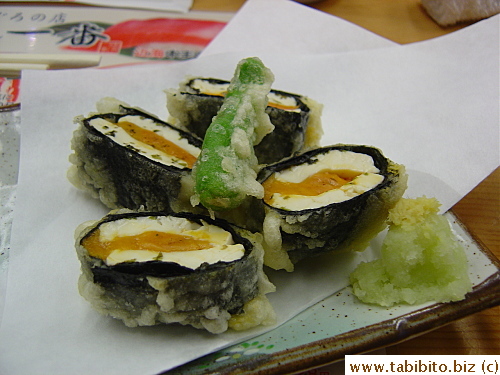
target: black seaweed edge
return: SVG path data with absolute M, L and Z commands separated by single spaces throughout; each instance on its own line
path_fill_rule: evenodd
M 258 180 L 261 184 L 273 174 L 290 167 L 306 163 L 315 163 L 310 161 L 315 155 L 324 154 L 332 150 L 350 151 L 358 153 L 362 153 L 371 156 L 374 161 L 374 165 L 379 169 L 384 178 L 382 183 L 360 195 L 352 198 L 346 201 L 333 203 L 316 208 L 307 209 L 298 211 L 288 210 L 281 209 L 270 205 L 262 199 L 262 203 L 266 206 L 282 215 L 301 215 L 325 209 L 335 205 L 339 206 L 346 205 L 350 205 L 362 199 L 366 193 L 372 194 L 380 190 L 385 188 L 392 182 L 390 177 L 395 175 L 389 171 L 389 161 L 378 148 L 366 145 L 338 144 L 314 149 L 279 162 L 277 163 L 265 166 L 259 173 Z
M 250 240 L 238 233 L 237 229 L 245 230 L 222 219 L 212 218 L 202 214 L 193 214 L 188 212 L 170 213 L 158 211 L 152 212 L 146 211 L 144 212 L 128 212 L 124 213 L 108 214 L 80 239 L 79 244 L 83 246 L 82 242 L 103 224 L 109 222 L 125 219 L 131 219 L 139 217 L 150 217 L 169 216 L 187 219 L 198 224 L 202 225 L 202 221 L 219 227 L 229 232 L 232 236 L 235 243 L 239 243 L 243 245 L 245 250 L 244 256 L 234 261 L 228 262 L 221 261 L 211 264 L 203 264 L 199 267 L 195 269 L 185 267 L 173 262 L 154 261 L 142 262 L 129 262 L 113 266 L 107 266 L 101 259 L 89 256 L 103 265 L 98 268 L 106 269 L 120 274 L 161 277 L 162 278 L 168 278 L 184 276 L 201 272 L 210 272 L 219 270 L 231 264 L 239 262 L 250 256 L 255 247 Z M 174 269 L 176 273 L 148 272 L 142 269 L 152 266 L 159 269 L 166 268 Z
M 121 113 L 106 113 L 96 114 L 83 119 L 83 124 L 91 133 L 104 139 L 119 147 L 123 148 L 126 152 L 145 159 L 166 169 L 172 170 L 191 171 L 192 169 L 187 167 L 181 168 L 172 165 L 168 165 L 147 157 L 129 148 L 118 143 L 108 136 L 99 131 L 89 123 L 94 119 L 101 118 L 117 122 L 120 118 L 131 115 L 132 116 L 140 116 L 151 120 L 158 124 L 172 129 L 177 132 L 191 144 L 201 150 L 203 141 L 198 137 L 191 133 L 178 128 L 167 122 L 161 120 L 140 110 L 120 105 Z

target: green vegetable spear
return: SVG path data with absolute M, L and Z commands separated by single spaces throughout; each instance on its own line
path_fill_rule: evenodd
M 247 195 L 263 198 L 263 189 L 261 184 L 256 181 L 256 171 L 258 163 L 254 150 L 254 145 L 258 144 L 266 134 L 272 131 L 274 127 L 265 111 L 267 104 L 267 96 L 270 90 L 274 77 L 271 71 L 265 67 L 260 59 L 254 57 L 245 59 L 239 62 L 232 80 L 229 86 L 222 106 L 207 130 L 204 140 L 201 153 L 193 169 L 195 180 L 195 195 L 204 206 L 212 210 L 217 211 L 234 208 L 240 205 Z

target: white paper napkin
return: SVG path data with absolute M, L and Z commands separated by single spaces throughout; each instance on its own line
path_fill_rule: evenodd
M 346 95 L 357 95 L 360 101 L 347 99 L 353 106 L 344 107 L 344 98 L 340 94 L 336 101 L 324 109 L 332 113 L 332 119 L 342 120 L 339 131 L 333 138 L 324 137 L 324 144 L 365 142 L 389 150 L 396 147 L 405 157 L 411 180 L 407 196 L 437 196 L 442 202 L 441 212 L 446 212 L 499 165 L 498 126 L 498 60 L 498 26 L 486 27 L 481 23 L 432 40 L 416 43 L 412 46 L 401 46 L 342 19 L 289 0 L 248 0 L 217 37 L 207 47 L 200 56 L 224 53 L 238 53 L 243 57 L 250 55 L 260 56 L 264 53 L 283 54 L 299 53 L 312 55 L 348 52 L 391 47 L 405 50 L 387 52 L 387 56 L 402 54 L 401 63 L 414 68 L 390 91 L 382 92 L 381 96 L 363 101 L 364 87 L 372 83 L 360 81 L 354 69 L 338 70 L 338 66 L 327 63 L 313 68 L 333 78 L 331 84 L 337 85 L 344 80 Z M 459 59 L 470 59 L 464 66 L 449 59 L 450 75 L 441 75 L 442 66 L 435 66 L 425 55 L 439 63 L 436 53 L 444 56 L 456 48 L 459 52 L 462 45 L 489 51 L 486 62 L 491 67 L 483 75 L 480 55 L 463 50 Z M 386 51 L 372 64 L 367 60 L 363 66 L 365 76 L 386 74 L 384 85 L 398 80 L 397 72 L 384 65 Z M 404 143 L 393 144 L 392 139 L 410 139 L 417 134 L 423 143 L 426 137 L 431 145 L 420 150 L 432 150 L 439 155 L 422 155 L 422 151 L 413 153 Z M 405 116 L 408 105 L 401 106 L 395 95 L 407 95 L 407 91 L 415 91 L 410 117 Z M 372 111 L 376 111 L 381 133 L 374 136 L 364 128 L 373 126 Z M 491 106 L 480 103 L 482 95 L 474 91 L 490 90 Z M 479 76 L 484 81 L 468 88 L 468 79 Z M 475 118 L 462 118 L 459 111 L 475 111 Z M 336 90 L 318 83 L 312 97 L 319 91 Z M 482 150 L 473 159 L 465 160 L 472 150 Z M 455 88 L 444 82 L 452 76 L 456 79 Z M 440 167 L 435 161 L 436 157 L 449 161 Z M 426 104 L 432 101 L 443 104 L 429 109 Z M 454 158 L 458 169 L 447 170 L 447 166 L 451 164 Z M 498 16 L 484 22 L 498 25 Z M 481 124 L 481 118 L 490 118 L 490 125 Z M 416 129 L 423 127 L 429 131 L 415 133 Z M 455 117 L 461 130 L 456 134 Z M 302 74 L 303 69 L 298 69 L 296 75 Z M 371 89 L 366 95 L 374 95 Z M 488 142 L 483 149 L 483 141 Z M 435 81 L 432 75 L 439 77 Z
M 74 116 L 92 111 L 97 100 L 105 96 L 113 96 L 166 118 L 164 89 L 175 87 L 186 74 L 230 79 L 238 60 L 249 55 L 252 50 L 229 54 L 218 54 L 183 63 L 130 69 L 30 72 L 24 73 L 21 92 L 23 107 L 20 173 L 11 249 L 5 312 L 0 328 L 0 374 L 100 374 L 135 374 L 154 373 L 168 369 L 261 332 L 231 333 L 216 336 L 186 327 L 164 327 L 129 329 L 118 321 L 98 316 L 78 294 L 76 287 L 79 265 L 73 247 L 73 232 L 77 225 L 89 219 L 99 219 L 107 211 L 97 202 L 72 187 L 65 178 Z M 499 163 L 498 124 L 498 16 L 463 30 L 456 38 L 443 39 L 402 47 L 336 54 L 310 55 L 264 53 L 260 56 L 276 75 L 275 88 L 311 96 L 325 105 L 323 120 L 325 132 L 322 144 L 343 143 L 363 143 L 380 147 L 388 157 L 407 166 L 410 171 L 410 197 L 425 193 L 439 198 L 447 209 L 493 170 Z M 279 290 L 270 296 L 282 322 L 324 297 L 347 285 L 347 275 L 358 261 L 373 257 L 369 251 L 354 257 L 328 263 L 307 262 L 294 274 L 272 273 L 272 278 Z
M 223 30 L 202 52 L 201 56 L 218 53 L 242 51 L 252 51 L 259 55 L 264 52 L 281 53 L 319 54 L 337 52 L 343 52 L 394 46 L 398 44 L 342 19 L 295 2 L 287 0 L 247 0 L 242 7 L 230 21 Z

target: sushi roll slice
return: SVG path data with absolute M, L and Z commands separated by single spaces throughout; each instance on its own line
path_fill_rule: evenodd
M 176 323 L 188 325 L 214 333 L 220 333 L 232 328 L 239 330 L 262 324 L 268 324 L 274 322 L 274 312 L 265 295 L 275 289 L 263 272 L 263 250 L 258 236 L 224 221 L 197 214 L 187 213 L 172 214 L 118 210 L 95 222 L 82 224 L 76 231 L 76 249 L 81 265 L 82 273 L 79 280 L 79 292 L 99 312 L 121 320 L 129 327 Z
M 69 180 L 77 187 L 90 193 L 112 209 L 122 208 L 137 209 L 142 208 L 153 211 L 188 210 L 191 206 L 188 201 L 192 193 L 191 169 L 199 154 L 202 141 L 196 137 L 138 109 L 124 106 L 112 100 L 103 100 L 98 105 L 99 113 L 86 117 L 76 118 L 79 127 L 75 130 L 71 144 L 73 151 L 69 159 L 72 164 L 68 173 Z
M 255 152 L 260 164 L 267 164 L 274 163 L 284 158 L 305 150 L 318 147 L 322 132 L 320 119 L 322 108 L 320 104 L 309 98 L 281 91 L 271 90 L 268 96 L 269 103 L 266 112 L 275 128 L 255 148 Z M 203 138 L 208 127 L 222 105 L 224 96 L 229 84 L 228 81 L 210 78 L 190 78 L 180 84 L 179 89 L 167 91 L 167 107 L 175 125 L 182 127 L 202 138 Z
M 266 244 L 265 264 L 277 269 L 293 270 L 293 265 L 303 259 L 326 252 L 349 250 L 364 250 L 372 238 L 385 227 L 385 221 L 389 210 L 401 197 L 407 187 L 407 178 L 403 166 L 395 163 L 383 156 L 379 149 L 358 145 L 336 145 L 313 150 L 262 169 L 259 178 L 264 187 L 265 193 L 264 199 L 257 202 L 256 212 L 258 212 L 256 223 L 263 222 L 262 230 Z

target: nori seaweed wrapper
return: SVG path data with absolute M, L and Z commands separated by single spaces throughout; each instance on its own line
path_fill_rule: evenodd
M 98 114 L 85 118 L 78 118 L 79 127 L 75 130 L 72 142 L 74 153 L 69 157 L 73 165 L 68 177 L 75 186 L 91 193 L 94 197 L 98 198 L 110 209 L 125 208 L 136 210 L 140 208 L 153 211 L 169 211 L 189 208 L 189 192 L 191 169 L 165 164 L 142 155 L 133 148 L 118 144 L 113 138 L 102 133 L 90 124 L 93 119 L 100 118 L 115 122 L 122 117 L 130 115 L 152 120 L 157 126 L 169 127 L 197 148 L 201 148 L 202 141 L 188 132 L 176 128 L 168 123 L 137 109 L 120 106 L 120 113 L 110 113 Z
M 296 101 L 299 111 L 290 111 L 270 106 L 266 107 L 266 112 L 275 128 L 272 132 L 265 136 L 261 142 L 255 146 L 255 153 L 260 164 L 274 163 L 292 155 L 303 149 L 305 144 L 305 139 L 311 111 L 299 95 L 276 90 L 270 92 L 280 96 L 292 98 Z M 180 122 L 186 129 L 199 137 L 203 138 L 208 127 L 220 108 L 224 100 L 223 96 L 205 94 L 192 87 L 193 80 L 200 79 L 215 84 L 230 84 L 226 81 L 212 78 L 194 78 L 182 85 L 179 91 L 168 93 L 168 109 Z
M 263 250 L 252 234 L 225 221 L 191 213 L 179 213 L 166 215 L 161 213 L 127 211 L 109 214 L 101 220 L 85 228 L 77 234 L 76 247 L 82 270 L 79 285 L 80 292 L 99 312 L 123 320 L 127 326 L 152 325 L 164 323 L 179 323 L 205 329 L 217 334 L 228 329 L 227 322 L 233 314 L 243 313 L 245 303 L 272 290 L 262 270 L 262 262 Z M 82 244 L 83 240 L 104 223 L 116 220 L 143 217 L 156 217 L 158 216 L 172 216 L 185 219 L 198 224 L 206 223 L 218 226 L 232 234 L 234 242 L 244 245 L 245 252 L 242 258 L 230 262 L 204 263 L 196 269 L 185 267 L 173 262 L 154 261 L 121 263 L 111 266 L 106 265 L 104 261 L 90 256 Z
M 262 169 L 259 175 L 259 182 L 263 182 L 274 173 L 296 165 L 307 163 L 314 163 L 314 157 L 319 154 L 326 153 L 331 150 L 343 150 L 366 154 L 372 157 L 375 165 L 380 171 L 384 178 L 380 184 L 364 193 L 342 202 L 329 204 L 322 207 L 297 211 L 289 211 L 273 207 L 261 200 L 255 201 L 253 207 L 256 213 L 253 219 L 253 225 L 264 222 L 267 216 L 272 215 L 276 218 L 273 225 L 279 225 L 279 232 L 281 236 L 282 248 L 286 253 L 290 260 L 294 264 L 305 258 L 327 252 L 349 250 L 364 250 L 368 245 L 370 240 L 386 226 L 385 221 L 389 210 L 400 199 L 406 188 L 407 178 L 403 166 L 395 163 L 383 156 L 380 150 L 376 148 L 362 145 L 335 145 L 313 150 Z M 264 224 L 263 232 L 277 230 L 268 227 Z

